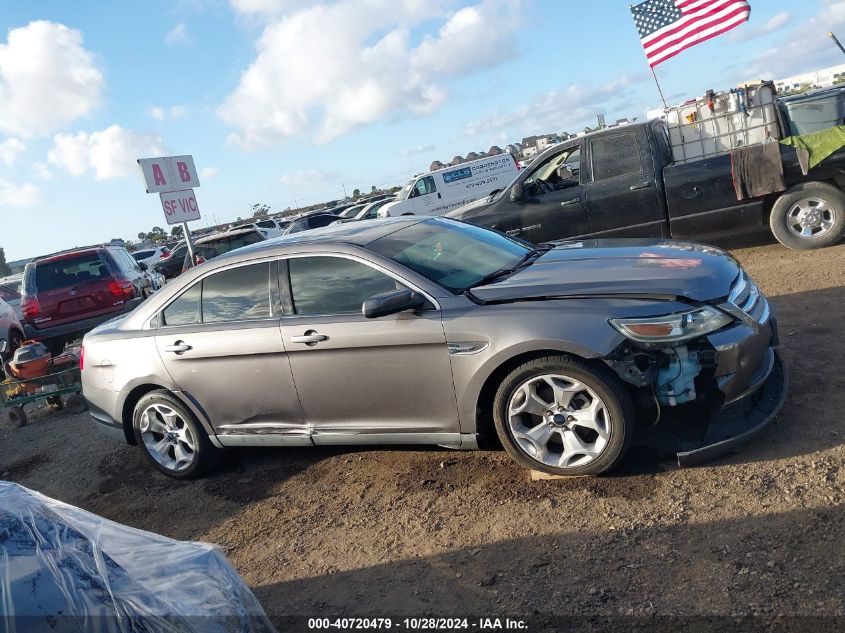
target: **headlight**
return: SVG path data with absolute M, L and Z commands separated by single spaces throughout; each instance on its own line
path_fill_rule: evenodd
M 611 324 L 626 337 L 632 340 L 645 343 L 671 343 L 689 340 L 718 330 L 733 322 L 733 318 L 724 312 L 713 307 L 708 306 L 694 311 L 660 317 L 621 319 L 611 319 Z

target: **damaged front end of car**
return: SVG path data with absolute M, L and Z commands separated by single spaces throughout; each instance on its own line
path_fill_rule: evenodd
M 770 423 L 784 403 L 787 391 L 787 373 L 777 350 L 778 341 L 777 326 L 767 300 L 753 281 L 741 271 L 725 301 L 694 306 L 682 313 L 642 319 L 612 319 L 611 324 L 627 339 L 606 361 L 622 379 L 633 387 L 638 414 L 637 443 L 647 445 L 660 452 L 676 454 L 680 466 L 697 464 L 726 453 L 746 442 Z

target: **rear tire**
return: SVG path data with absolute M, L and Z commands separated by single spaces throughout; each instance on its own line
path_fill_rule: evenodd
M 220 451 L 213 446 L 205 430 L 190 410 L 182 404 L 180 400 L 166 390 L 156 390 L 141 398 L 134 409 L 133 418 L 133 432 L 137 443 L 148 460 L 155 468 L 164 474 L 177 479 L 190 479 L 198 477 L 216 464 L 220 456 Z
M 635 412 L 630 392 L 610 370 L 569 356 L 557 355 L 532 360 L 518 367 L 504 379 L 495 396 L 493 412 L 496 430 L 504 448 L 513 459 L 527 468 L 555 475 L 573 476 L 596 475 L 612 470 L 622 461 L 633 435 Z
M 770 228 L 776 239 L 786 247 L 796 250 L 809 250 L 831 246 L 839 242 L 845 234 L 845 193 L 833 185 L 818 182 L 802 183 L 782 195 L 773 206 L 770 217 Z
M 73 414 L 80 414 L 88 409 L 87 403 L 81 395 L 77 394 L 74 394 L 68 397 L 66 404 L 68 411 Z
M 14 406 L 7 409 L 6 415 L 8 419 L 15 428 L 23 428 L 27 423 L 27 417 L 23 408 L 19 406 Z

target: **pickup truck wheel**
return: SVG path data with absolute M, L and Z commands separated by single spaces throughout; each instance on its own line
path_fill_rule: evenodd
M 152 465 L 161 472 L 176 479 L 191 479 L 199 476 L 215 464 L 219 457 L 219 452 L 211 443 L 204 429 L 191 412 L 174 395 L 164 390 L 156 390 L 141 398 L 134 409 L 133 420 L 133 431 L 138 445 Z
M 496 394 L 494 402 L 494 420 L 498 436 L 509 455 L 524 467 L 556 475 L 578 476 L 599 474 L 614 469 L 623 458 L 633 434 L 634 409 L 630 393 L 617 377 L 608 370 L 568 356 L 549 356 L 530 361 L 518 367 L 505 378 Z
M 824 183 L 804 183 L 794 188 L 779 198 L 773 207 L 770 218 L 770 226 L 773 234 L 780 243 L 792 249 L 805 250 L 821 248 L 833 245 L 840 241 L 845 233 L 845 194 L 834 186 Z

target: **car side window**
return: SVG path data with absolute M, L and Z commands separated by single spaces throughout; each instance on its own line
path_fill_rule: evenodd
M 308 219 L 309 228 L 319 228 L 327 226 L 337 220 L 337 216 L 322 215 L 312 217 Z
M 551 156 L 538 165 L 524 181 L 523 186 L 532 193 L 547 193 L 553 190 L 566 188 L 580 184 L 581 158 L 581 147 L 578 145 L 564 150 Z M 570 168 L 572 172 L 572 178 L 566 181 L 561 181 L 558 174 L 558 170 L 562 165 Z M 545 188 L 536 186 L 541 183 Z
M 299 315 L 328 315 L 361 313 L 363 303 L 366 299 L 379 294 L 404 289 L 402 285 L 389 276 L 363 263 L 346 258 L 323 256 L 292 258 L 288 261 L 291 289 L 295 313 Z
M 206 323 L 251 320 L 270 317 L 269 263 L 265 263 L 248 265 L 230 269 L 208 276 L 202 282 L 202 322 Z
M 436 192 L 436 186 L 433 177 L 427 176 L 417 181 L 413 188 L 409 197 L 411 198 L 430 194 Z
M 625 133 L 597 139 L 591 142 L 593 175 L 594 181 L 600 181 L 624 175 L 643 172 L 643 168 L 637 135 L 633 133 Z
M 198 324 L 200 321 L 200 307 L 201 289 L 202 283 L 198 282 L 181 295 L 166 308 L 162 313 L 162 319 L 163 325 L 172 326 Z

